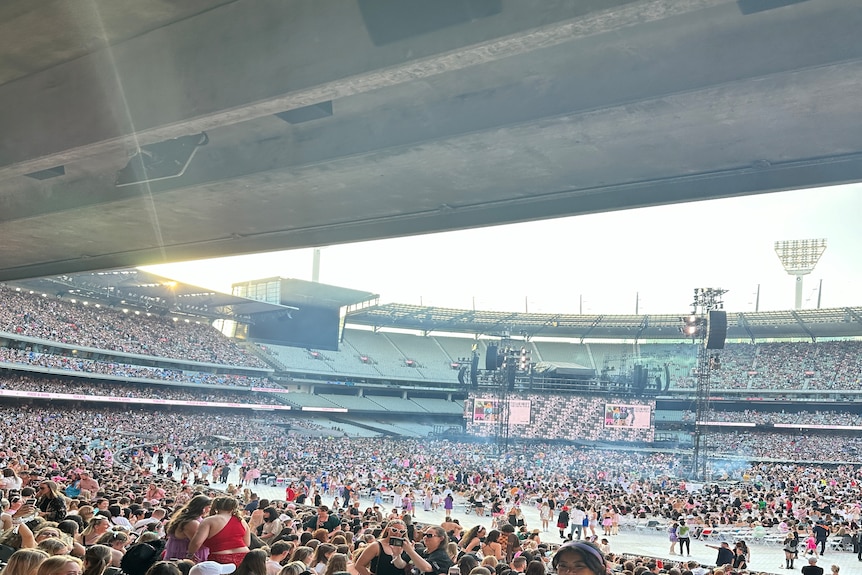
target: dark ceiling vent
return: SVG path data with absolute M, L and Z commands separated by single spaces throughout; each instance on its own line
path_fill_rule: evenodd
M 45 180 L 65 175 L 65 169 L 64 165 L 62 165 L 26 174 L 24 176 L 39 180 Z
M 328 117 L 333 115 L 333 105 L 331 100 L 315 104 L 274 114 L 284 121 L 293 124 L 298 124 Z

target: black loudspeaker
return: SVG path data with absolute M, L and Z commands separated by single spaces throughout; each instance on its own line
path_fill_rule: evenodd
M 494 345 L 488 345 L 487 347 L 485 361 L 485 369 L 489 371 L 493 371 L 497 369 L 498 346 Z
M 464 385 L 466 385 L 466 373 L 468 368 L 467 367 L 462 365 L 459 369 L 458 376 L 458 380 L 459 384 Z
M 708 319 L 706 349 L 724 349 L 727 332 L 727 315 L 725 311 L 710 311 Z
M 474 352 L 471 360 L 470 375 L 470 383 L 474 389 L 478 388 L 478 368 L 479 360 L 478 355 Z
M 514 391 L 516 378 L 516 367 L 514 361 L 506 366 L 507 371 L 506 376 L 508 387 L 508 391 Z

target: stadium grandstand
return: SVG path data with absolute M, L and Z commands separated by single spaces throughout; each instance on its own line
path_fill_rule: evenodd
M 130 269 L 23 281 L 0 287 L 5 303 L 0 320 L 0 363 L 3 367 L 3 396 L 73 401 L 207 405 L 210 409 L 282 411 L 298 419 L 324 415 L 344 425 L 358 425 L 371 434 L 415 436 L 422 428 L 427 435 L 492 440 L 501 425 L 477 419 L 477 406 L 499 401 L 500 370 L 488 369 L 487 355 L 508 346 L 513 355 L 509 398 L 530 407 L 523 421 L 508 420 L 507 433 L 511 441 L 561 441 L 603 446 L 649 444 L 656 448 L 688 450 L 694 421 L 697 343 L 680 338 L 680 315 L 621 316 L 507 313 L 377 303 L 373 295 L 324 285 L 320 290 L 338 311 L 338 345 L 296 347 L 272 338 L 250 338 L 256 324 L 300 314 L 301 303 L 321 304 L 312 297 L 313 287 L 291 279 L 271 290 L 268 302 L 204 291 L 141 271 Z M 797 434 L 803 425 L 816 446 L 818 434 L 845 433 L 854 445 L 862 414 L 858 406 L 862 368 L 862 308 L 732 313 L 719 368 L 712 372 L 711 427 L 715 453 L 741 454 L 747 441 L 765 445 Z M 646 418 L 636 429 L 608 428 L 601 415 L 607 405 L 646 406 Z M 227 337 L 215 327 L 231 327 L 239 337 Z M 577 426 L 556 426 L 560 418 L 584 423 Z M 726 433 L 747 434 L 745 441 L 736 436 L 719 441 Z M 246 285 L 241 292 L 262 296 Z M 816 448 L 804 458 L 818 460 Z
M 310 296 L 314 286 L 291 282 L 269 302 L 212 293 L 133 269 L 25 281 L 0 286 L 0 393 L 6 418 L 18 429 L 43 429 L 56 438 L 51 445 L 27 430 L 18 439 L 29 444 L 30 478 L 48 474 L 43 466 L 57 449 L 96 473 L 110 490 L 132 484 L 127 496 L 158 504 L 161 490 L 181 501 L 183 482 L 231 494 L 242 485 L 275 498 L 305 485 L 337 507 L 347 488 L 371 500 L 430 517 L 442 502 L 434 482 L 423 483 L 416 472 L 427 464 L 423 477 L 458 487 L 456 513 L 465 518 L 487 515 L 481 501 L 512 507 L 477 471 L 473 476 L 457 470 L 499 461 L 496 467 L 531 505 L 523 510 L 529 522 L 537 522 L 541 500 L 549 496 L 579 505 L 566 481 L 591 481 L 611 489 L 604 503 L 583 503 L 587 517 L 618 518 L 618 541 L 634 551 L 656 555 L 651 539 L 665 533 L 679 516 L 672 504 L 641 497 L 639 487 L 614 505 L 613 486 L 630 485 L 629 473 L 663 491 L 688 476 L 695 423 L 707 429 L 710 479 L 722 493 L 703 502 L 681 487 L 694 506 L 689 516 L 699 540 L 720 542 L 725 537 L 765 546 L 764 558 L 779 544 L 788 521 L 768 506 L 756 516 L 735 517 L 731 498 L 750 486 L 746 501 L 764 497 L 753 477 L 771 476 L 776 482 L 801 481 L 793 472 L 798 464 L 822 474 L 838 473 L 832 491 L 851 489 L 862 460 L 860 381 L 862 370 L 862 308 L 733 314 L 725 348 L 716 353 L 709 410 L 697 423 L 695 380 L 699 342 L 680 337 L 681 316 L 628 316 L 519 314 L 376 303 L 374 295 L 324 285 L 328 308 Z M 315 317 L 338 322 L 311 336 L 319 345 L 290 345 L 269 327 L 291 323 L 306 302 L 325 311 Z M 831 552 L 853 551 L 849 540 L 857 497 L 842 500 L 829 543 Z M 526 461 L 541 465 L 550 482 L 522 481 Z M 380 469 L 366 475 L 361 454 L 372 454 Z M 317 467 L 313 482 L 306 473 L 312 457 Z M 286 328 L 289 340 L 302 336 L 303 330 Z M 119 484 L 114 465 L 125 466 Z
M 862 307 L 856 307 L 862 152 L 858 115 L 862 65 L 860 0 L 475 0 L 237 1 L 8 0 L 0 6 L 0 418 L 0 575 L 740 575 L 858 573 L 862 550 Z M 732 289 L 727 315 L 716 288 L 695 288 L 692 316 L 672 308 L 689 284 L 715 284 Z M 789 274 L 795 279 L 795 310 L 751 312 L 736 308 L 776 309 Z M 311 255 L 312 281 L 274 276 L 295 271 Z M 776 238 L 800 231 L 818 239 Z

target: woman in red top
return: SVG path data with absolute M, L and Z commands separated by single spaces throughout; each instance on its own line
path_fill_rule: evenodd
M 246 522 L 240 517 L 238 501 L 230 497 L 218 497 L 212 502 L 210 515 L 201 521 L 197 531 L 188 546 L 188 553 L 185 558 L 191 559 L 200 547 L 205 546 L 209 548 L 208 560 L 224 564 L 233 564 L 238 566 L 249 551 L 250 531 Z

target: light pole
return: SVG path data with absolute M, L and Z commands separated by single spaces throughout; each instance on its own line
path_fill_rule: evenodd
M 827 246 L 827 241 L 824 237 L 819 239 L 775 241 L 774 249 L 786 272 L 796 277 L 795 298 L 795 309 L 802 309 L 802 297 L 803 275 L 811 274 Z

